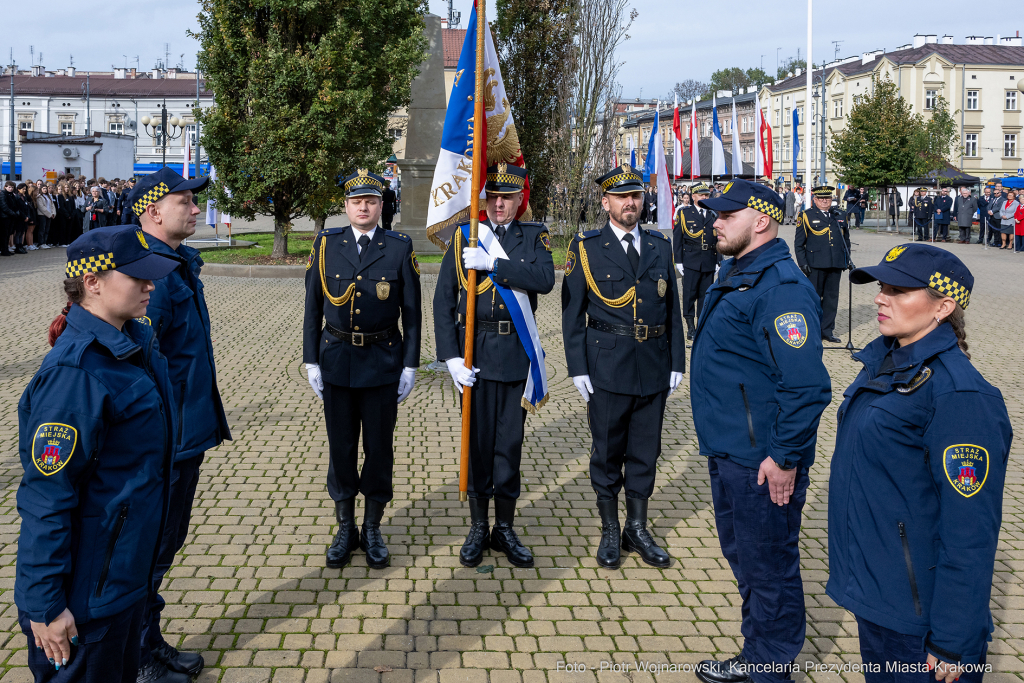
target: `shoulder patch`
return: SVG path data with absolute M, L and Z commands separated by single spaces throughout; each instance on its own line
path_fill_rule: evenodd
M 601 230 L 589 230 L 591 231 L 582 232 L 578 233 L 578 237 L 582 240 L 583 239 L 587 239 L 595 237 L 601 234 Z
M 343 226 L 339 227 L 326 228 L 320 231 L 318 234 L 324 236 L 338 234 L 348 229 L 349 226 Z
M 411 238 L 404 234 L 389 230 L 390 231 L 385 231 L 385 235 L 392 238 L 397 239 L 404 242 L 411 242 Z
M 152 326 L 151 319 L 147 316 L 143 316 L 134 318 L 135 321 L 141 324 Z
M 316 246 L 317 243 L 315 238 L 314 238 L 309 255 L 308 255 L 305 267 L 308 271 L 312 266 L 315 258 Z
M 943 454 L 943 466 L 948 480 L 953 488 L 962 495 L 969 498 L 981 490 L 987 478 L 990 458 L 987 450 L 981 446 L 970 444 L 955 444 L 946 448 Z
M 795 312 L 790 312 L 778 316 L 775 320 L 775 327 L 778 335 L 785 343 L 794 348 L 801 348 L 806 341 L 808 332 L 806 321 L 802 313 Z
M 564 269 L 564 275 L 566 276 L 570 275 L 576 263 L 576 256 L 575 252 L 570 248 L 567 252 L 566 261 Z
M 644 231 L 653 236 L 659 237 L 664 240 L 668 241 L 669 239 L 661 230 L 657 229 L 646 229 Z
M 551 252 L 552 250 L 548 231 L 544 231 L 539 236 L 540 240 L 546 249 L 547 251 Z
M 35 431 L 32 446 L 32 461 L 39 472 L 46 476 L 52 475 L 60 471 L 65 466 L 72 456 L 77 443 L 77 430 L 66 423 L 42 423 Z
M 413 268 L 418 276 L 420 274 L 420 266 L 416 257 L 415 251 L 412 251 L 411 256 L 411 261 Z

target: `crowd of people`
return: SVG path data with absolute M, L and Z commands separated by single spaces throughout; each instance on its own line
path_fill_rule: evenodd
M 126 213 L 127 196 L 134 184 L 134 179 L 109 181 L 102 177 L 88 180 L 83 176 L 59 174 L 55 180 L 27 180 L 20 182 L 7 180 L 0 195 L 0 256 L 22 254 L 41 249 L 64 248 L 90 229 L 121 224 Z

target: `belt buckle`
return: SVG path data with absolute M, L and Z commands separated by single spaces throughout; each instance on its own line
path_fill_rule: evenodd
M 363 347 L 364 345 L 364 333 L 352 332 L 352 346 Z
M 646 341 L 648 337 L 648 325 L 634 325 L 634 331 L 635 339 L 641 342 Z
M 512 321 L 498 321 L 498 335 L 511 335 L 511 325 Z

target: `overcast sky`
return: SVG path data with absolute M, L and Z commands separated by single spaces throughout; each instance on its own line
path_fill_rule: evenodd
M 738 0 L 731 3 L 698 3 L 687 0 L 631 0 L 639 15 L 619 56 L 624 63 L 620 73 L 624 97 L 663 97 L 676 82 L 689 78 L 707 80 L 715 69 L 731 66 L 746 68 L 762 65 L 773 76 L 777 61 L 806 53 L 806 0 L 778 0 L 769 3 Z M 182 62 L 187 70 L 195 69 L 198 42 L 186 35 L 188 30 L 197 30 L 198 3 L 188 1 L 136 0 L 126 3 L 84 3 L 77 0 L 51 0 L 42 12 L 10 0 L 18 9 L 5 8 L 0 20 L 2 61 L 8 64 L 12 47 L 15 62 L 24 68 L 30 65 L 30 45 L 35 47 L 36 61 L 51 69 L 68 67 L 72 55 L 78 69 L 103 70 L 126 65 L 149 69 L 165 57 L 165 43 L 169 45 L 170 66 Z M 816 61 L 836 55 L 832 40 L 841 40 L 840 58 L 876 49 L 891 49 L 910 42 L 915 33 L 953 34 L 956 43 L 962 43 L 965 35 L 1012 35 L 1024 28 L 1024 19 L 1009 19 L 997 12 L 965 11 L 963 2 L 940 0 L 921 5 L 884 0 L 816 1 L 813 54 Z M 471 0 L 455 0 L 454 8 L 462 12 L 463 26 L 468 22 Z M 447 16 L 447 0 L 428 0 L 432 13 Z M 488 12 L 493 18 L 494 0 L 488 0 Z

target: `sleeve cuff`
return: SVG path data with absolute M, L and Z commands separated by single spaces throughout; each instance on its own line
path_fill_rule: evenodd
M 948 663 L 956 664 L 965 663 L 963 654 L 956 653 L 938 646 L 933 643 L 931 637 L 932 633 L 925 637 L 925 650 L 939 659 Z M 974 657 L 975 661 L 981 657 Z

